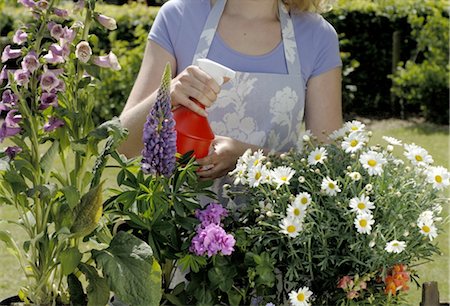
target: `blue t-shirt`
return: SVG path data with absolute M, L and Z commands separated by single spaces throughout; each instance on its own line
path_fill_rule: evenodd
M 211 8 L 210 0 L 170 0 L 162 6 L 153 24 L 148 38 L 157 43 L 174 56 L 177 62 L 177 74 L 191 64 L 201 34 Z M 308 12 L 291 13 L 293 22 L 303 79 L 306 85 L 310 78 L 342 65 L 339 50 L 338 38 L 335 30 L 321 15 Z M 283 46 L 282 42 L 267 54 L 255 56 L 243 54 L 228 47 L 217 32 L 211 45 L 207 58 L 220 63 L 236 71 L 286 74 L 287 70 Z

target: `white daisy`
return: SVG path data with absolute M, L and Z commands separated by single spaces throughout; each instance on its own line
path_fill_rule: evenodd
M 279 225 L 281 229 L 280 232 L 281 233 L 285 234 L 292 238 L 293 238 L 297 237 L 299 233 L 302 229 L 302 223 L 292 218 L 287 217 L 283 219 Z
M 321 147 L 319 148 L 317 148 L 310 153 L 308 157 L 308 164 L 311 165 L 315 165 L 320 162 L 322 165 L 327 158 L 327 154 L 328 154 L 325 148 Z
M 293 202 L 293 204 L 297 204 L 301 206 L 303 210 L 307 210 L 306 209 L 311 202 L 311 195 L 307 192 L 302 192 L 296 196 Z
M 301 204 L 293 202 L 292 204 L 288 205 L 287 210 L 287 217 L 293 219 L 298 220 L 296 221 L 301 222 L 302 221 L 304 217 L 306 212 L 304 208 L 303 208 Z
M 362 177 L 360 173 L 358 172 L 350 172 L 346 174 L 354 181 L 359 181 L 361 178 Z
M 377 152 L 373 151 L 367 151 L 369 152 L 364 153 L 360 156 L 359 160 L 363 167 L 368 171 L 369 175 L 373 176 L 374 175 L 380 175 L 384 172 L 382 167 L 387 161 L 384 157 L 382 153 Z
M 427 180 L 430 184 L 432 184 L 433 188 L 437 190 L 441 190 L 450 185 L 450 175 L 447 169 L 441 166 L 433 167 L 434 166 L 430 167 L 426 170 Z
M 364 131 L 366 125 L 361 122 L 356 120 L 352 120 L 354 121 L 344 123 L 344 127 L 345 127 L 347 132 L 349 133 L 360 132 Z
M 430 210 L 426 210 L 421 213 L 418 218 L 417 223 L 433 223 L 434 221 L 433 212 Z
M 341 192 L 341 189 L 340 189 L 337 181 L 333 180 L 329 177 L 327 176 L 325 179 L 324 177 L 321 184 L 321 188 L 327 195 L 331 196 L 335 196 L 337 193 Z
M 402 141 L 392 137 L 388 136 L 383 136 L 382 138 L 390 144 L 395 146 L 395 145 L 399 146 L 402 145 Z
M 260 149 L 256 151 L 248 158 L 248 163 L 249 167 L 257 167 L 261 165 L 262 161 L 266 159 L 266 158 L 263 153 L 263 151 L 264 150 Z
M 332 132 L 329 136 L 330 139 L 333 140 L 337 140 L 343 138 L 345 136 L 347 131 L 346 127 L 343 127 L 339 129 Z
M 370 210 L 375 208 L 374 204 L 370 200 L 370 198 L 366 196 L 364 194 L 359 197 L 355 197 L 350 200 L 349 206 L 351 207 L 352 211 L 359 213 L 370 213 Z
M 245 185 L 247 182 L 247 167 L 246 165 L 242 163 L 238 163 L 236 166 L 236 168 L 230 172 L 229 173 L 230 176 L 234 176 L 234 185 L 238 185 L 240 184 Z
M 285 166 L 281 166 L 276 168 L 271 171 L 272 181 L 272 183 L 277 185 L 277 190 L 280 186 L 285 185 L 289 185 L 290 180 L 293 176 L 295 174 L 295 170 L 289 167 Z
M 313 293 L 309 289 L 308 287 L 302 287 L 297 290 L 294 290 L 289 293 L 289 300 L 292 306 L 306 306 L 310 305 L 309 300 Z
M 430 241 L 437 237 L 437 229 L 433 222 L 420 222 L 417 224 L 420 229 L 420 233 L 428 237 Z
M 394 240 L 391 241 L 386 243 L 385 250 L 389 253 L 401 253 L 406 247 L 406 242 L 402 241 Z
M 354 153 L 363 148 L 368 141 L 368 138 L 362 133 L 355 132 L 355 133 L 348 134 L 350 135 L 346 137 L 345 136 L 341 144 L 342 148 L 344 149 L 346 153 Z
M 404 154 L 412 163 L 413 164 L 417 166 L 426 166 L 433 163 L 433 159 L 431 155 L 429 155 L 428 151 L 421 147 L 416 145 L 414 143 L 412 144 L 405 144 L 404 146 L 405 150 Z
M 259 164 L 260 165 L 251 168 L 248 173 L 247 177 L 248 185 L 251 187 L 256 187 L 261 184 L 266 182 L 267 178 L 267 173 L 268 171 L 265 165 Z
M 358 233 L 365 234 L 370 234 L 372 227 L 372 226 L 375 222 L 371 213 L 360 213 L 362 214 L 358 214 L 354 220 L 354 224 L 356 228 Z

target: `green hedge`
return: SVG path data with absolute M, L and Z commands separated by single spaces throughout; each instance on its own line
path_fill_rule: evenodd
M 448 77 L 448 14 L 443 0 L 430 1 L 418 0 L 339 0 L 332 11 L 324 15 L 335 27 L 340 36 L 341 52 L 344 64 L 343 91 L 343 106 L 346 117 L 363 116 L 399 117 L 422 116 L 433 123 L 448 124 L 449 117 L 448 110 L 449 92 Z M 101 11 L 117 20 L 118 30 L 111 32 L 98 28 L 94 30 L 95 35 L 91 37 L 91 42 L 97 52 L 108 52 L 112 49 L 118 57 L 122 67 L 121 71 L 101 71 L 101 89 L 96 92 L 97 107 L 94 114 L 99 122 L 119 114 L 126 101 L 139 69 L 148 33 L 158 9 L 133 2 L 125 6 L 102 5 Z M 13 23 L 23 19 L 20 8 L 3 10 L 0 16 L 0 32 L 3 36 L 7 32 L 12 36 Z M 397 55 L 398 64 L 393 69 L 393 38 L 395 32 L 400 46 Z

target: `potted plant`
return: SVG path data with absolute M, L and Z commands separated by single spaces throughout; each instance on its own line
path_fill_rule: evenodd
M 6 140 L 9 146 L 0 152 L 0 203 L 14 207 L 20 219 L 8 221 L 22 228 L 26 234 L 26 241 L 19 246 L 7 231 L 0 232 L 0 239 L 18 259 L 27 281 L 17 294 L 21 301 L 38 305 L 104 305 L 108 303 L 111 292 L 126 303 L 137 305 L 158 305 L 160 298 L 160 269 L 148 244 L 130 234 L 123 232 L 113 236 L 105 225 L 106 221 L 103 215 L 103 200 L 104 182 L 102 174 L 109 156 L 114 153 L 117 145 L 127 135 L 116 118 L 95 127 L 91 117 L 93 104 L 91 93 L 101 84 L 97 77 L 100 68 L 121 69 L 117 59 L 112 52 L 107 55 L 95 55 L 93 51 L 96 39 L 88 33 L 93 22 L 112 31 L 117 27 L 114 20 L 97 12 L 94 0 L 76 2 L 72 15 L 66 10 L 58 7 L 59 0 L 22 0 L 22 4 L 30 10 L 35 22 L 24 25 L 15 32 L 12 45 L 8 45 L 4 48 L 1 59 L 4 65 L 0 75 L 0 109 L 4 117 L 0 129 L 0 141 Z

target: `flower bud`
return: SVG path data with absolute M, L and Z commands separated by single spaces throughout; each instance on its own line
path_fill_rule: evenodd
M 305 134 L 306 135 L 303 135 L 302 139 L 304 140 L 302 141 L 309 142 L 310 141 L 310 137 L 309 136 Z
M 318 169 L 316 169 L 313 171 L 317 174 L 320 174 L 320 169 L 316 168 Z
M 96 20 L 104 27 L 109 30 L 113 30 L 117 29 L 117 25 L 115 20 L 113 18 L 100 14 L 99 13 L 96 17 Z
M 387 145 L 386 150 L 389 152 L 393 152 L 394 148 L 392 145 Z
M 300 176 L 298 179 L 299 183 L 304 183 L 305 181 L 305 177 L 304 176 Z
M 116 56 L 112 51 L 108 55 L 104 56 L 94 56 L 92 60 L 94 64 L 104 68 L 110 68 L 114 70 L 120 70 L 121 68 Z

